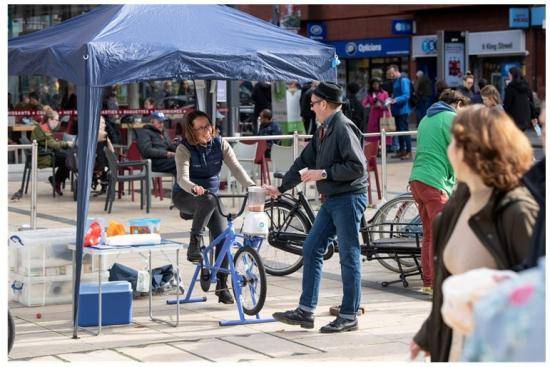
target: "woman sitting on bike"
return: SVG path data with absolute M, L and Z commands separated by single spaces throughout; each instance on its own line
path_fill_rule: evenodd
M 233 176 L 240 182 L 243 187 L 247 187 L 255 185 L 238 161 L 229 143 L 223 140 L 218 136 L 213 123 L 206 113 L 199 111 L 193 111 L 187 117 L 184 127 L 184 137 L 176 150 L 176 157 L 177 181 L 174 185 L 172 198 L 174 204 L 183 214 L 192 215 L 193 219 L 190 237 L 190 243 L 187 253 L 188 261 L 195 263 L 201 262 L 200 240 L 205 227 L 209 227 L 211 241 L 220 235 L 226 227 L 228 221 L 219 213 L 215 199 L 210 196 L 204 194 L 206 190 L 213 193 L 218 193 L 220 184 L 219 175 L 223 162 L 228 166 Z M 219 302 L 227 304 L 235 302 L 227 288 L 227 275 L 218 271 L 218 281 L 216 287 L 216 294 L 219 298 Z M 227 261 L 223 260 L 222 267 L 227 267 Z M 216 257 L 219 253 L 221 246 L 216 248 Z

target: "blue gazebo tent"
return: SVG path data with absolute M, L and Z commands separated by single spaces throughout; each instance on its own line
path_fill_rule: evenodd
M 147 80 L 173 79 L 236 80 L 321 80 L 334 81 L 336 77 L 334 48 L 286 31 L 245 13 L 224 5 L 102 5 L 87 13 L 43 30 L 8 40 L 8 67 L 10 75 L 48 75 L 69 81 L 77 85 L 79 138 L 78 155 L 79 189 L 77 195 L 77 242 L 73 312 L 74 332 L 73 337 L 77 337 L 76 320 L 78 309 L 83 242 L 94 159 L 103 86 Z

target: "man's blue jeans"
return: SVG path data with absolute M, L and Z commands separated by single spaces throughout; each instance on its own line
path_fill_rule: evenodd
M 396 131 L 409 131 L 408 121 L 408 117 L 407 113 L 406 114 L 394 116 L 396 124 Z M 411 153 L 411 138 L 410 134 L 405 136 L 398 136 L 399 146 L 399 151 L 404 152 Z
M 302 292 L 299 304 L 302 310 L 314 312 L 317 305 L 323 262 L 323 256 L 329 243 L 336 234 L 338 242 L 343 290 L 343 297 L 340 312 L 340 318 L 355 319 L 361 300 L 361 261 L 359 235 L 360 223 L 367 204 L 367 197 L 365 193 L 348 193 L 327 198 L 319 210 L 312 228 L 304 243 L 303 250 L 303 269 Z

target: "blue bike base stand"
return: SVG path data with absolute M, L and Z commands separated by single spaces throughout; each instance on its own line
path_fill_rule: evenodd
M 267 318 L 261 318 L 259 314 L 256 314 L 254 318 L 247 319 L 245 316 L 240 299 L 237 297 L 236 304 L 239 315 L 239 319 L 235 320 L 219 321 L 219 326 L 232 326 L 250 324 L 266 323 L 271 322 L 277 321 L 271 317 Z M 195 271 L 185 298 L 179 300 L 180 304 L 190 303 L 205 302 L 207 298 L 205 297 L 198 297 L 192 298 L 191 295 L 200 272 L 201 267 L 202 266 L 198 265 Z M 167 304 L 172 305 L 179 303 L 177 300 L 166 300 Z
M 233 326 L 238 325 L 253 324 L 264 323 L 273 322 L 277 321 L 275 319 L 271 317 L 267 318 L 261 318 L 259 314 L 257 314 L 255 318 L 248 319 L 244 318 L 244 314 L 239 320 L 219 321 L 219 325 L 222 326 Z

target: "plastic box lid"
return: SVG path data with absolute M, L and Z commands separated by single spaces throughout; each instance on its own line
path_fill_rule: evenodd
M 131 284 L 127 281 L 113 281 L 109 282 L 102 282 L 102 288 L 101 290 L 102 294 L 111 293 L 119 293 L 132 292 Z M 96 281 L 92 283 L 82 283 L 80 286 L 80 295 L 94 295 L 98 294 L 99 285 Z

